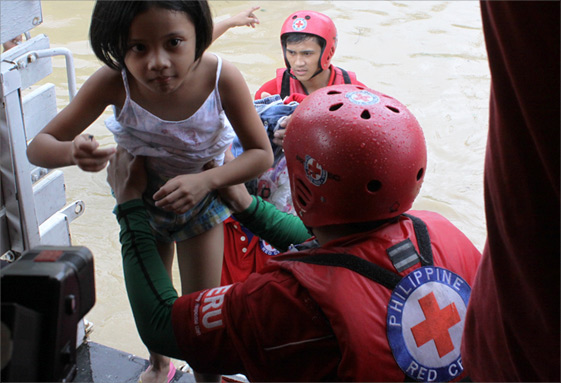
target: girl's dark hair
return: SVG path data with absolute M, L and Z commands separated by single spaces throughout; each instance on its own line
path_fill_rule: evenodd
M 213 23 L 210 9 L 207 0 L 184 0 L 170 1 L 164 0 L 144 1 L 97 0 L 92 15 L 89 35 L 92 48 L 95 54 L 100 60 L 113 69 L 121 70 L 124 66 L 124 59 L 128 49 L 129 30 L 132 22 L 135 17 L 153 7 L 157 7 L 185 13 L 194 24 L 196 36 L 195 60 L 199 59 L 212 41 Z

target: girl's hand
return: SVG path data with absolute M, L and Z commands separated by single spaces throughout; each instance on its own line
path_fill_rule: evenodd
M 233 27 L 248 26 L 255 28 L 255 24 L 259 24 L 259 20 L 253 12 L 260 8 L 259 6 L 253 6 L 225 20 L 218 22 L 214 24 L 213 32 L 212 41 L 214 41 L 228 30 Z
M 207 176 L 202 173 L 190 174 L 177 176 L 164 184 L 153 196 L 156 206 L 166 210 L 175 212 L 177 214 L 183 214 L 193 207 L 205 197 L 211 190 L 207 181 Z
M 76 137 L 72 142 L 72 150 L 71 154 L 73 163 L 85 171 L 96 172 L 105 168 L 110 158 L 115 152 L 115 148 L 98 149 L 99 144 L 92 135 L 83 134 Z
M 253 6 L 246 10 L 245 10 L 230 18 L 230 21 L 233 27 L 244 26 L 250 26 L 255 29 L 255 24 L 259 24 L 260 22 L 253 12 L 261 8 L 258 6 Z

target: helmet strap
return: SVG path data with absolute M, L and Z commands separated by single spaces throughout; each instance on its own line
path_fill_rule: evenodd
M 296 76 L 293 75 L 291 69 L 291 68 L 289 65 L 288 68 L 287 68 L 289 76 L 293 79 L 299 81 Z
M 325 52 L 326 43 L 324 39 L 322 38 L 323 44 L 319 44 L 322 45 L 321 48 L 320 57 L 318 63 L 318 69 L 315 73 L 310 79 L 312 79 L 323 71 L 322 64 L 323 56 Z
M 310 79 L 314 78 L 316 76 L 322 72 L 324 70 L 321 68 L 321 64 L 318 69 L 315 73 Z

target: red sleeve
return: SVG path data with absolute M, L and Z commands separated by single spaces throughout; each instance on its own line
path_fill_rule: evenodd
M 320 377 L 334 378 L 338 358 L 338 348 L 330 327 L 323 314 L 304 288 L 287 272 L 277 270 L 263 274 L 253 274 L 246 282 L 212 289 L 183 296 L 175 302 L 172 313 L 174 332 L 184 358 L 195 370 L 211 373 L 243 373 L 253 381 L 279 380 L 288 381 L 302 380 L 315 381 Z
M 278 90 L 277 83 L 277 79 L 275 78 L 263 84 L 258 90 L 255 94 L 255 100 L 258 100 L 262 98 L 261 95 L 263 92 L 267 92 L 271 95 L 279 94 L 281 90 Z

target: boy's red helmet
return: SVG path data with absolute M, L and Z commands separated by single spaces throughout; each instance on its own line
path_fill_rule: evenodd
M 337 43 L 337 31 L 334 23 L 329 17 L 321 13 L 313 11 L 308 11 L 304 10 L 293 13 L 284 22 L 281 29 L 281 42 L 287 68 L 290 69 L 290 65 L 286 59 L 286 45 L 283 36 L 290 33 L 297 33 L 308 34 L 316 36 L 323 40 L 324 44 L 320 57 L 319 66 L 323 71 L 327 69 L 334 54 Z
M 426 168 L 426 145 L 421 127 L 410 111 L 400 102 L 379 92 L 358 85 L 336 85 L 322 88 L 312 93 L 295 110 L 289 122 L 283 144 L 289 173 L 293 203 L 297 213 L 306 225 L 311 227 L 380 220 L 394 217 L 410 209 L 421 188 Z

